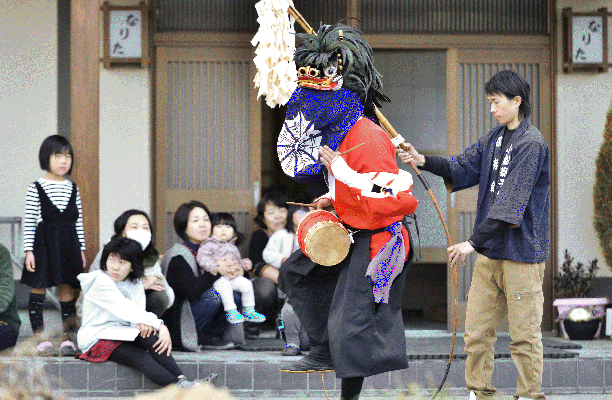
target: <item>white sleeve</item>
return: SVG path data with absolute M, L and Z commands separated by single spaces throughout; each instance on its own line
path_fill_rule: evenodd
M 84 251 L 86 250 L 84 232 L 82 213 L 82 207 L 80 193 L 78 187 L 76 187 L 77 191 L 76 204 L 79 212 L 79 216 L 76 223 L 76 227 L 77 233 L 81 246 L 81 250 Z
M 412 175 L 406 171 L 400 169 L 397 174 L 388 172 L 371 172 L 362 174 L 357 172 L 350 168 L 342 157 L 336 157 L 331 163 L 330 168 L 334 178 L 353 188 L 360 190 L 364 196 L 371 197 L 381 197 L 390 196 L 397 197 L 397 193 L 404 191 L 410 191 L 413 184 Z M 382 189 L 380 192 L 373 192 L 374 184 Z
M 286 231 L 285 229 L 278 231 L 271 235 L 265 248 L 262 254 L 264 260 L 267 264 L 271 265 L 276 268 L 280 268 L 283 256 L 282 253 L 282 248 L 283 238 Z
M 26 197 L 26 203 L 23 224 L 23 247 L 24 251 L 32 251 L 34 242 L 36 227 L 41 215 L 40 201 L 38 191 L 34 183 L 29 185 Z
M 140 289 L 134 301 L 127 298 L 122 294 L 110 277 L 101 274 L 95 280 L 83 298 L 89 301 L 114 315 L 118 318 L 131 324 L 146 324 L 158 330 L 163 322 L 154 314 L 145 310 L 145 300 L 144 287 L 140 283 Z

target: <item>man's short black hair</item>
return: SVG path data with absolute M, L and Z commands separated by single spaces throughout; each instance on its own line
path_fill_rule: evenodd
M 262 229 L 267 229 L 264 218 L 265 206 L 269 203 L 273 204 L 280 208 L 288 208 L 286 203 L 288 199 L 286 195 L 281 192 L 277 191 L 273 191 L 267 193 L 263 195 L 257 206 L 257 214 L 254 218 L 254 222 Z
M 104 247 L 101 258 L 100 265 L 100 269 L 103 271 L 107 271 L 106 261 L 111 254 L 115 254 L 122 259 L 131 263 L 132 271 L 128 274 L 127 279 L 133 282 L 144 276 L 143 254 L 141 244 L 134 240 L 124 237 L 118 237 L 113 239 Z
M 201 202 L 195 200 L 189 201 L 191 202 L 181 204 L 176 211 L 174 217 L 174 227 L 175 231 L 180 238 L 185 241 L 188 241 L 188 239 L 185 232 L 187 228 L 189 216 L 190 212 L 195 208 L 202 208 L 210 218 L 211 214 L 209 210 L 206 205 Z
M 225 212 L 221 212 L 212 214 L 211 219 L 212 227 L 219 225 L 228 225 L 232 227 L 234 231 L 236 239 L 237 240 L 233 243 L 237 246 L 241 245 L 244 241 L 245 237 L 244 234 L 238 231 L 236 221 L 232 214 Z
M 521 103 L 519 107 L 519 115 L 523 118 L 527 118 L 531 115 L 530 92 L 530 84 L 520 75 L 513 71 L 507 70 L 503 70 L 494 75 L 485 85 L 484 89 L 487 95 L 501 94 L 505 95 L 508 99 L 512 99 L 517 96 L 521 97 Z
M 39 160 L 40 168 L 47 171 L 50 171 L 50 159 L 52 155 L 68 153 L 72 158 L 72 162 L 69 170 L 66 174 L 70 175 L 74 164 L 74 154 L 73 149 L 69 141 L 65 138 L 59 135 L 51 135 L 46 138 L 41 145 L 39 152 Z

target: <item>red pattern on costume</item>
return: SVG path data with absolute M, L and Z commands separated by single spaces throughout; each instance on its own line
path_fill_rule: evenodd
M 75 356 L 76 359 L 80 359 L 92 362 L 103 362 L 108 360 L 113 351 L 123 343 L 123 341 L 116 340 L 112 340 L 100 339 L 85 353 L 79 354 Z
M 387 227 L 394 223 L 402 220 L 404 216 L 413 214 L 416 210 L 418 200 L 411 194 L 412 185 L 409 190 L 397 193 L 396 196 L 387 196 L 380 198 L 362 196 L 361 190 L 350 187 L 336 179 L 333 203 L 335 209 L 342 221 L 352 228 L 374 230 Z M 364 143 L 364 145 L 342 156 L 350 168 L 359 173 L 384 172 L 397 174 L 399 170 L 396 160 L 395 149 L 386 132 L 380 127 L 369 119 L 364 117 L 357 121 L 344 138 L 337 151 L 342 152 Z M 372 236 L 370 244 L 370 255 L 372 259 L 391 238 L 391 233 L 385 231 Z M 410 249 L 408 233 L 404 227 L 402 230 L 405 242 L 406 260 Z

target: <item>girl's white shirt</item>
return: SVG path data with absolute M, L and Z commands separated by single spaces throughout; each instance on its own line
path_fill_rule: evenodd
M 148 325 L 158 330 L 164 322 L 154 314 L 145 310 L 146 302 L 144 287 L 141 281 L 134 282 L 128 281 L 114 282 L 106 272 L 99 270 L 94 272 L 78 274 L 78 278 L 84 295 L 82 317 L 82 324 L 77 335 L 78 346 L 82 352 L 87 352 L 99 339 L 133 341 L 140 332 L 136 325 L 141 324 Z
M 287 258 L 296 250 L 300 247 L 297 243 L 297 236 L 286 229 L 281 229 L 271 235 L 265 248 L 262 254 L 265 263 L 271 265 L 276 268 L 279 269 L 283 259 Z

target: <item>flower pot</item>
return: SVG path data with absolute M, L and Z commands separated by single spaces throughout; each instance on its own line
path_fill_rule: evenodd
M 557 307 L 559 318 L 559 320 L 563 321 L 572 309 L 579 307 L 592 307 L 594 311 L 599 315 L 603 315 L 606 306 L 610 301 L 606 296 L 601 298 L 579 298 L 557 299 L 553 302 L 553 306 Z M 570 339 L 569 338 L 563 323 L 560 323 L 561 331 L 566 339 Z M 600 329 L 598 329 L 594 337 L 596 338 L 600 336 Z
M 564 328 L 568 335 L 570 340 L 593 340 L 596 334 L 600 329 L 601 324 L 601 320 L 595 319 L 589 321 L 585 321 L 575 322 L 568 319 L 564 319 L 563 324 Z

